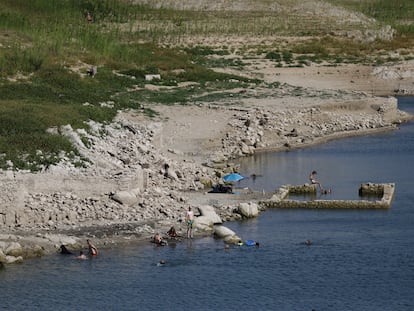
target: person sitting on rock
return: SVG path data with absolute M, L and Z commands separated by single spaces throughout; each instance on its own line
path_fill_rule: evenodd
M 173 225 L 168 231 L 167 233 L 169 237 L 174 238 L 178 237 L 177 236 L 177 233 L 175 228 Z
M 156 233 L 153 238 L 153 242 L 158 245 L 161 245 L 162 246 L 167 244 L 167 242 L 163 240 L 162 235 L 161 237 L 160 233 Z
M 323 191 L 323 187 L 321 183 L 317 180 L 316 179 L 317 172 L 316 171 L 312 171 L 309 176 L 309 181 L 310 179 L 311 184 L 315 184 L 319 186 L 320 190 Z
M 160 234 L 158 233 L 156 233 L 153 238 L 154 243 L 159 244 L 161 243 L 162 239 Z

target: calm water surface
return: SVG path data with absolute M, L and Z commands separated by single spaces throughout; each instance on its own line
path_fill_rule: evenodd
M 316 168 L 321 180 L 333 189 L 332 198 L 357 198 L 357 189 L 360 182 L 396 182 L 395 199 L 390 210 L 268 210 L 253 220 L 226 224 L 243 238 L 260 241 L 260 248 L 242 246 L 224 250 L 223 242 L 212 238 L 203 238 L 162 247 L 131 245 L 127 247 L 102 250 L 100 256 L 94 260 L 80 261 L 58 255 L 9 266 L 0 272 L 0 309 L 9 310 L 206 310 L 414 310 L 414 190 L 414 125 L 410 123 L 391 133 L 342 140 L 312 148 L 286 153 L 260 155 L 242 162 L 243 174 L 262 173 L 262 177 L 244 180 L 243 185 L 271 191 L 286 183 L 298 184 L 306 182 L 309 171 Z M 414 98 L 402 98 L 399 107 L 414 112 Z M 168 263 L 161 268 L 155 264 L 162 259 Z M 313 242 L 310 247 L 303 244 L 307 238 Z
M 414 152 L 414 146 L 413 123 L 403 125 L 399 130 L 386 133 L 369 135 L 362 137 L 345 139 L 310 148 L 288 152 L 270 153 L 262 154 L 247 158 L 241 159 L 241 171 L 245 177 L 254 174 L 260 176 L 254 179 L 248 178 L 239 182 L 238 186 L 243 187 L 247 186 L 257 190 L 273 191 L 284 184 L 303 184 L 309 182 L 308 177 L 310 172 L 315 169 L 318 173 L 317 179 L 321 181 L 324 187 L 332 189 L 332 194 L 322 198 L 333 199 L 358 199 L 358 188 L 361 183 L 370 182 L 396 182 L 398 178 L 399 187 L 413 180 L 413 172 L 410 157 Z M 399 98 L 399 107 L 414 114 L 414 99 L 410 97 Z

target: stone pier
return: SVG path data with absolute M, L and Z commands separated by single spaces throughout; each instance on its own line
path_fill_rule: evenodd
M 283 186 L 268 200 L 261 201 L 260 204 L 268 208 L 308 208 L 331 209 L 389 209 L 394 195 L 395 185 L 394 183 L 363 183 L 359 189 L 359 194 L 366 196 L 378 196 L 378 200 L 319 200 L 294 200 L 286 199 L 289 194 L 303 194 L 316 193 L 317 191 L 316 186 L 307 184 L 300 186 L 295 186 L 287 185 Z

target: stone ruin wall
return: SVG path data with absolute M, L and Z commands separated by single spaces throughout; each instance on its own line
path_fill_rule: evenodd
M 2 194 L 0 198 L 0 227 L 12 227 L 44 225 L 73 224 L 82 221 L 104 218 L 113 218 L 113 214 L 104 216 L 110 211 L 119 209 L 118 204 L 110 199 L 110 194 L 120 190 L 145 189 L 146 185 L 145 170 L 140 170 L 134 177 L 128 176 L 127 180 L 113 178 L 109 179 L 82 176 L 78 177 L 61 177 L 32 174 L 20 174 L 9 171 L 0 175 L 0 190 Z

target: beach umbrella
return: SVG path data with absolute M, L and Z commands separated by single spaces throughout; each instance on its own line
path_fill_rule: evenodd
M 223 178 L 224 181 L 227 182 L 236 182 L 241 180 L 245 178 L 241 175 L 237 173 L 230 173 L 232 174 L 225 175 Z

